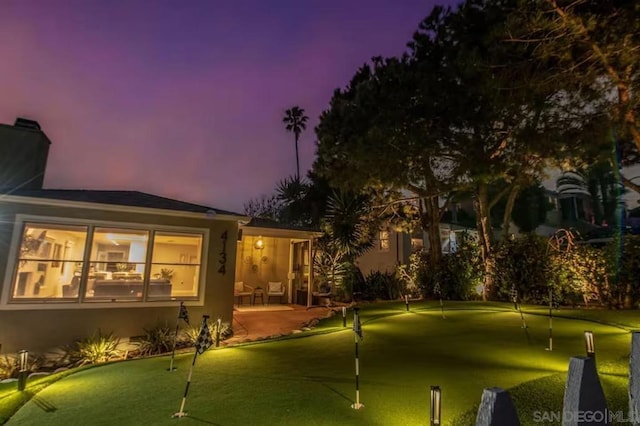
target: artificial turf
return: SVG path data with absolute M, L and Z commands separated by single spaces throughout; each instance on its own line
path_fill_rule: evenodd
M 525 308 L 528 329 L 523 329 L 519 314 L 508 304 L 447 303 L 446 319 L 442 319 L 438 306 L 431 302 L 411 303 L 411 311 L 406 313 L 404 303 L 363 304 L 361 311 L 364 340 L 360 345 L 360 387 L 363 410 L 349 408 L 355 399 L 354 360 L 354 332 L 342 328 L 342 318 L 338 315 L 323 322 L 307 337 L 210 350 L 197 358 L 185 410 L 189 416 L 179 419 L 170 417 L 179 409 L 193 355 L 183 354 L 177 358 L 178 371 L 167 373 L 168 357 L 120 362 L 72 374 L 40 391 L 8 421 L 9 425 L 147 425 L 198 424 L 235 425 L 428 425 L 430 384 L 441 386 L 444 424 L 456 425 L 473 424 L 483 388 L 496 386 L 509 389 L 523 424 L 535 424 L 533 411 L 560 410 L 569 357 L 584 355 L 584 329 L 595 333 L 598 367 L 611 410 L 626 410 L 626 392 L 631 334 L 624 328 L 598 323 L 604 312 L 592 310 L 561 310 L 554 319 L 554 351 L 547 351 L 548 319 L 541 308 Z M 637 311 L 605 313 L 612 323 L 636 329 Z M 591 321 L 563 318 L 559 315 L 584 318 Z

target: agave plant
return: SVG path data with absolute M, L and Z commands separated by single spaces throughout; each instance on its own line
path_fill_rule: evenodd
M 145 335 L 139 340 L 138 349 L 140 355 L 154 355 L 168 352 L 172 350 L 174 341 L 174 332 L 166 325 L 158 325 L 150 329 L 144 328 Z
M 120 340 L 111 333 L 104 335 L 99 329 L 95 334 L 87 338 L 77 342 L 77 349 L 76 353 L 79 359 L 80 365 L 103 363 L 121 356 L 121 352 L 118 348 Z

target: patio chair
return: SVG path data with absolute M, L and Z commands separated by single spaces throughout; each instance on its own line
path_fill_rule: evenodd
M 239 282 L 235 282 L 234 292 L 234 296 L 238 298 L 238 305 L 241 305 L 244 297 L 249 297 L 249 304 L 253 304 L 254 289 L 253 287 L 245 284 L 241 281 Z
M 268 282 L 267 291 L 267 304 L 269 304 L 271 296 L 272 297 L 279 297 L 280 299 L 280 303 L 282 303 L 282 297 L 285 295 L 285 291 L 282 282 Z

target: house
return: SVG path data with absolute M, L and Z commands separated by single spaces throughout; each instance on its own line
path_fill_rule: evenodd
M 390 228 L 386 228 L 379 231 L 372 248 L 356 260 L 356 265 L 365 276 L 377 271 L 384 272 L 394 272 L 399 264 L 408 264 L 410 255 L 417 250 L 430 247 L 427 233 L 421 230 L 411 233 L 396 231 Z M 451 221 L 440 222 L 441 249 L 443 254 L 455 252 L 464 232 L 477 237 L 477 230 Z
M 99 329 L 121 337 L 139 336 L 146 327 L 175 322 L 179 301 L 184 301 L 194 321 L 204 313 L 227 323 L 232 322 L 237 242 L 240 224 L 250 219 L 239 214 L 135 191 L 109 191 L 44 189 L 42 185 L 50 141 L 35 121 L 18 119 L 13 126 L 0 125 L 0 259 L 0 343 L 4 352 L 14 352 L 21 349 L 40 351 L 91 335 Z

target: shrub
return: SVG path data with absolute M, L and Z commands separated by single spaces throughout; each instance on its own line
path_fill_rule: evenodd
M 138 343 L 138 348 L 139 354 L 143 356 L 159 354 L 168 352 L 173 349 L 174 341 L 174 334 L 168 325 L 157 325 L 154 327 L 149 329 L 145 328 L 144 330 L 145 334 L 140 339 Z
M 112 333 L 103 335 L 99 329 L 95 334 L 85 339 L 78 341 L 76 344 L 77 349 L 76 354 L 79 359 L 79 364 L 94 364 L 106 362 L 113 359 L 121 356 L 121 351 L 117 349 L 120 342 L 119 338 L 114 337 Z
M 394 300 L 399 298 L 401 293 L 402 287 L 401 282 L 394 272 L 386 272 L 374 271 L 365 278 L 361 288 L 357 289 L 360 291 L 362 300 Z
M 0 379 L 12 378 L 16 378 L 18 375 L 19 367 L 17 358 L 12 356 L 6 355 L 0 358 Z
M 496 264 L 494 280 L 494 286 L 491 290 L 491 298 L 501 300 L 509 300 L 511 288 L 515 286 L 522 301 L 533 303 L 541 303 L 548 299 L 550 275 L 548 250 L 546 238 L 533 234 L 525 234 L 523 236 L 498 243 L 493 255 Z
M 428 262 L 427 253 L 424 249 L 420 249 L 409 255 L 409 264 L 402 264 L 397 267 L 396 273 L 402 283 L 403 294 L 408 294 L 414 297 L 421 295 L 421 284 L 424 280 L 425 273 L 424 271 Z
M 469 234 L 463 233 L 459 238 L 457 251 L 442 256 L 440 264 L 431 266 L 429 260 L 428 251 L 421 249 L 410 256 L 410 265 L 400 272 L 403 277 L 409 276 L 407 283 L 408 288 L 413 285 L 417 286 L 424 297 L 439 297 L 434 292 L 437 283 L 444 299 L 468 300 L 475 296 L 475 289 L 482 282 L 480 253 L 476 243 Z
M 186 343 L 189 345 L 194 345 L 200 333 L 201 329 L 200 327 L 192 327 L 186 330 Z M 234 333 L 232 327 L 228 324 L 222 323 L 220 333 L 220 341 L 226 340 L 232 337 Z M 209 330 L 214 341 L 215 342 L 216 335 L 217 321 L 208 324 Z
M 606 261 L 608 272 L 609 283 L 610 287 L 607 302 L 610 306 L 620 308 L 630 308 L 636 305 L 640 296 L 640 236 L 636 235 L 618 235 L 605 247 Z
M 443 264 L 440 269 L 439 277 L 441 281 L 440 284 L 443 298 L 449 299 L 466 300 L 472 299 L 477 295 L 476 291 L 476 287 L 482 285 L 482 266 L 479 248 L 474 239 L 468 233 L 463 233 L 459 239 L 457 250 L 454 252 L 443 256 Z
M 587 245 L 578 245 L 565 252 L 551 252 L 548 260 L 550 267 L 549 282 L 553 289 L 553 297 L 556 302 L 566 304 L 574 304 L 581 302 L 588 306 L 589 301 L 594 299 L 603 302 L 608 297 L 609 287 L 606 271 L 607 270 L 605 253 L 601 250 Z

